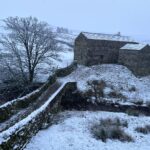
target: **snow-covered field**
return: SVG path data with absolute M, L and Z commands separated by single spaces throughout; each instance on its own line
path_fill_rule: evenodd
M 74 41 L 75 39 L 79 33 L 79 32 L 74 31 L 70 31 L 67 33 L 58 33 L 58 35 L 57 40 L 70 44 L 74 45 Z
M 88 111 L 84 112 L 80 112 L 74 111 L 72 112 L 64 112 L 60 114 L 61 121 L 57 124 L 52 125 L 52 126 L 47 129 L 38 132 L 36 136 L 32 138 L 30 142 L 25 149 L 26 150 L 149 150 L 150 140 L 150 134 L 146 135 L 139 133 L 135 132 L 135 128 L 140 126 L 140 127 L 145 125 L 150 124 L 150 117 L 143 117 L 145 116 L 137 117 L 132 117 L 127 115 L 123 113 L 101 112 L 100 111 L 96 112 L 90 112 Z M 121 142 L 117 140 L 109 140 L 105 143 L 100 140 L 96 140 L 91 133 L 90 129 L 93 124 L 97 123 L 101 119 L 111 118 L 116 118 L 116 117 L 120 118 L 122 120 L 126 120 L 128 123 L 128 128 L 124 128 L 124 131 L 130 135 L 134 140 L 134 142 Z
M 105 93 L 107 98 L 108 93 L 112 91 L 112 90 L 115 91 L 122 93 L 127 99 L 127 101 L 131 102 L 132 101 L 144 101 L 142 102 L 150 101 L 150 76 L 145 77 L 141 78 L 138 78 L 133 75 L 131 71 L 124 66 L 120 65 L 108 64 L 102 64 L 104 65 L 99 65 L 90 67 L 80 66 L 74 72 L 68 76 L 60 79 L 61 82 L 73 81 L 77 82 L 77 83 L 79 90 L 84 91 L 88 90 L 87 81 L 92 80 L 102 80 L 106 82 L 107 86 L 104 90 Z M 135 90 L 131 90 L 134 88 L 135 88 Z

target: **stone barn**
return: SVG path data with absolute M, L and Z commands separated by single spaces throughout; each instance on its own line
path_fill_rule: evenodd
M 83 32 L 79 34 L 75 41 L 74 56 L 74 60 L 77 61 L 78 64 L 87 65 L 87 66 L 100 64 L 107 63 L 118 63 L 119 53 L 120 48 L 127 44 L 128 43 L 136 44 L 133 40 L 126 36 L 122 36 L 119 34 L 114 35 L 110 34 L 91 33 L 85 32 Z
M 119 52 L 119 62 L 118 60 L 119 64 L 121 64 L 126 66 L 131 70 L 132 70 L 135 75 L 141 76 L 145 76 L 150 74 L 150 46 L 146 44 L 127 44 L 121 48 Z

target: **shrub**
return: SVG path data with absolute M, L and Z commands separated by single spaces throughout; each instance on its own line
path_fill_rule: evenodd
M 137 110 L 129 109 L 125 112 L 130 116 L 139 116 L 140 114 L 141 113 Z
M 147 107 L 150 107 L 150 101 L 147 101 L 146 104 Z
M 147 134 L 149 134 L 150 132 L 150 125 L 146 125 L 145 127 L 138 127 L 134 130 L 140 133 Z
M 96 139 L 100 139 L 104 142 L 108 141 L 106 140 L 108 139 L 112 139 L 119 140 L 123 142 L 128 141 L 128 142 L 133 141 L 132 137 L 125 133 L 123 129 L 121 128 L 124 127 L 128 127 L 128 125 L 127 121 L 121 121 L 117 118 L 113 120 L 109 119 L 101 120 L 100 123 L 97 124 L 92 127 L 91 130 L 93 134 Z
M 106 130 L 102 128 L 102 129 L 96 131 L 95 129 L 94 134 L 98 140 L 99 139 L 100 139 L 104 142 L 106 142 L 106 140 L 108 136 Z
M 112 98 L 127 99 L 123 94 L 116 91 L 113 91 L 109 93 L 108 96 Z
M 133 102 L 134 104 L 139 105 L 143 105 L 143 100 L 140 100 Z
M 134 86 L 130 88 L 129 91 L 130 92 L 135 92 L 136 90 L 136 86 L 135 88 Z
M 93 97 L 95 97 L 93 98 L 97 101 L 100 101 L 102 96 L 103 98 L 104 96 L 104 89 L 106 86 L 106 85 L 105 81 L 101 80 L 100 81 L 96 80 L 91 80 L 93 81 L 88 81 L 87 84 L 89 88 L 90 89 L 86 92 L 85 96 L 86 94 L 86 97 L 90 98 Z
M 113 126 L 117 126 L 120 127 L 118 126 L 128 127 L 128 122 L 124 120 L 120 121 L 120 119 L 118 118 L 113 119 L 113 120 L 109 118 L 107 119 L 103 119 L 100 121 L 101 125 L 105 126 L 109 125 Z
M 111 135 L 111 139 L 117 139 L 123 142 L 127 141 L 128 142 L 133 141 L 132 137 L 127 134 L 122 130 L 124 129 L 118 128 L 114 128 L 112 131 Z

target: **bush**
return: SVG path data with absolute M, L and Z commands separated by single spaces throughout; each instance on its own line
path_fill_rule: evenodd
M 140 100 L 133 102 L 134 104 L 139 105 L 143 105 L 143 100 Z
M 91 80 L 93 81 L 88 81 L 87 84 L 89 88 L 89 89 L 85 94 L 85 96 L 89 99 L 91 99 L 93 97 L 96 101 L 100 101 L 102 96 L 103 98 L 104 96 L 104 89 L 106 86 L 106 85 L 105 81 L 101 80 L 100 81 L 96 80 Z
M 124 120 L 122 121 L 121 122 L 119 118 L 117 118 L 113 119 L 113 120 L 109 118 L 107 119 L 103 119 L 100 121 L 101 125 L 105 126 L 109 125 L 113 126 L 117 126 L 120 127 L 118 126 L 122 127 L 120 126 L 124 127 L 128 127 L 128 122 Z
M 108 96 L 112 98 L 127 99 L 123 94 L 116 91 L 113 91 L 109 93 Z
M 99 139 L 100 139 L 104 142 L 106 142 L 106 140 L 108 136 L 106 130 L 102 128 L 102 129 L 95 131 L 94 134 L 98 140 Z
M 108 138 L 109 139 L 119 140 L 123 142 L 128 141 L 128 142 L 133 141 L 132 137 L 125 133 L 123 129 L 120 127 L 128 127 L 128 125 L 127 121 L 121 121 L 117 118 L 113 120 L 109 119 L 101 120 L 100 123 L 97 124 L 92 127 L 91 130 L 93 134 L 96 139 L 100 139 L 104 142 L 106 142 Z
M 135 92 L 136 90 L 136 86 L 135 88 L 134 86 L 130 88 L 129 91 L 130 92 Z
M 150 132 L 150 125 L 146 125 L 145 127 L 138 127 L 134 130 L 140 133 L 147 134 L 149 134 Z
M 139 116 L 140 114 L 141 113 L 137 110 L 129 109 L 125 112 L 130 116 Z
M 119 128 L 114 128 L 112 131 L 111 135 L 111 139 L 117 139 L 123 142 L 127 141 L 128 142 L 133 141 L 132 137 L 125 133 L 123 129 Z
M 146 104 L 147 107 L 150 107 L 150 101 L 147 101 Z

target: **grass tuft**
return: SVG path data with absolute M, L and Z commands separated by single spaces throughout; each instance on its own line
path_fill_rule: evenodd
M 96 124 L 93 126 L 92 126 L 91 130 L 95 138 L 98 139 L 103 140 L 101 141 L 106 142 L 108 138 L 109 139 L 116 140 L 121 140 L 119 141 L 125 142 L 125 141 L 129 142 L 133 141 L 133 138 L 131 136 L 124 132 L 125 131 L 121 128 L 124 127 L 128 127 L 128 125 L 127 121 L 120 121 L 120 119 L 116 118 L 114 120 L 110 119 L 104 119 L 100 120 L 100 123 Z
M 138 127 L 134 130 L 140 133 L 147 134 L 149 134 L 150 132 L 150 125 L 146 125 L 145 127 Z

